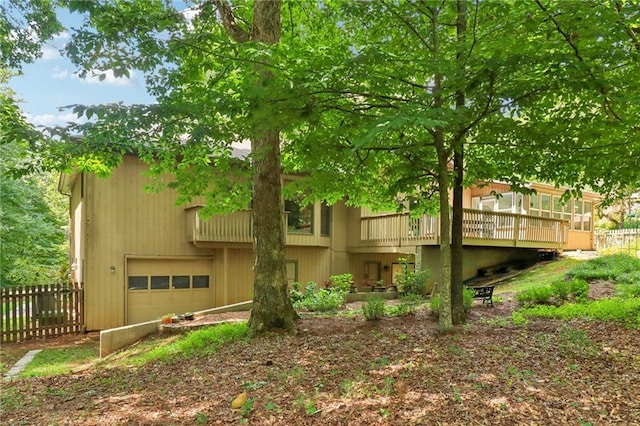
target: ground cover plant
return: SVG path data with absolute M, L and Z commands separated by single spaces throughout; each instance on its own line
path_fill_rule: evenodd
M 400 301 L 386 301 L 384 316 L 375 321 L 366 321 L 362 312 L 365 301 L 345 306 L 356 315 L 303 316 L 294 334 L 275 334 L 248 339 L 241 324 L 230 325 L 227 331 L 202 330 L 203 335 L 233 336 L 208 349 L 197 332 L 187 335 L 157 335 L 80 371 L 53 376 L 18 379 L 4 383 L 0 391 L 4 424 L 158 424 L 351 425 L 445 424 L 452 425 L 492 424 L 599 425 L 640 423 L 640 332 L 625 321 L 586 318 L 587 313 L 545 317 L 520 313 L 513 292 L 500 292 L 503 301 L 491 308 L 476 301 L 468 312 L 468 324 L 442 335 L 427 303 L 421 303 L 412 315 L 397 316 L 388 314 Z M 553 309 L 573 309 L 607 301 L 614 296 L 614 284 L 596 280 L 590 284 L 588 303 L 569 302 Z M 559 278 L 546 279 L 564 260 L 534 268 L 547 285 Z M 166 345 L 163 355 L 143 358 Z M 551 309 L 551 304 L 528 309 Z M 622 309 L 631 313 L 638 306 Z M 230 408 L 236 399 L 240 408 Z

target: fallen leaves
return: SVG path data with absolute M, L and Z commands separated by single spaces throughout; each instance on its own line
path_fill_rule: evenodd
M 317 318 L 300 320 L 299 328 L 307 331 L 294 336 L 280 335 L 239 342 L 221 348 L 216 354 L 153 364 L 134 369 L 108 367 L 62 376 L 9 382 L 0 389 L 3 417 L 11 424 L 185 424 L 217 424 L 292 425 L 446 424 L 450 425 L 575 424 L 640 424 L 640 332 L 610 323 L 572 322 L 570 326 L 582 334 L 561 334 L 565 323 L 549 320 L 532 321 L 528 326 L 488 326 L 487 317 L 510 316 L 509 307 L 502 304 L 493 309 L 480 306 L 473 308 L 470 323 L 453 335 L 439 335 L 436 324 L 425 310 L 405 318 L 386 318 L 372 324 L 360 318 Z M 562 353 L 558 339 L 570 339 L 583 334 L 590 338 L 596 353 Z M 228 389 L 244 389 L 233 401 Z

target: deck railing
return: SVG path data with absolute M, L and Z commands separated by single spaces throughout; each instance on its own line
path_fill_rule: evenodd
M 555 219 L 517 214 L 463 209 L 463 243 L 469 245 L 510 246 L 521 247 L 562 248 L 567 242 L 568 225 L 566 221 Z M 361 246 L 387 246 L 391 245 L 400 246 L 438 244 L 440 240 L 439 218 L 426 215 L 414 218 L 407 213 L 365 217 L 361 218 Z
M 253 242 L 253 212 L 249 210 L 238 211 L 221 215 L 215 215 L 204 220 L 199 214 L 200 206 L 195 206 L 186 209 L 187 215 L 186 227 L 188 241 L 198 244 L 225 244 L 230 243 L 249 244 Z M 286 245 L 315 246 L 330 246 L 330 237 L 320 234 L 319 229 L 312 228 L 308 230 L 287 230 L 288 212 L 282 212 L 283 225 L 286 230 Z

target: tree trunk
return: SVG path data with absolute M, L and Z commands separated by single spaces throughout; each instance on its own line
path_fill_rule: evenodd
M 255 263 L 254 270 L 254 295 L 249 324 L 250 329 L 256 333 L 277 329 L 289 330 L 293 329 L 295 321 L 298 317 L 290 301 L 286 276 L 284 241 L 285 237 L 282 217 L 279 130 L 268 130 L 262 137 L 252 140 L 252 152 L 256 153 L 253 189 L 253 226 Z
M 439 310 L 439 328 L 443 331 L 450 330 L 453 326 L 452 316 L 451 289 L 451 222 L 450 217 L 448 183 L 449 176 L 447 151 L 445 145 L 442 130 L 438 129 L 435 136 L 436 147 L 438 158 L 438 180 L 440 204 L 440 270 L 438 286 L 438 295 L 440 299 Z
M 459 134 L 454 138 L 453 145 L 454 152 L 453 157 L 454 181 L 453 192 L 452 217 L 451 280 L 451 291 L 453 324 L 458 325 L 463 324 L 466 318 L 463 302 L 463 187 L 464 165 L 464 150 L 465 134 Z M 457 60 L 460 77 L 465 74 L 465 51 L 467 6 L 465 0 L 457 0 L 457 39 L 458 43 Z M 456 109 L 465 107 L 465 91 L 461 88 L 456 91 Z M 459 77 L 458 81 L 465 81 Z
M 440 269 L 439 280 L 437 284 L 437 294 L 440 300 L 439 307 L 439 326 L 442 331 L 448 331 L 453 327 L 451 305 L 451 226 L 449 208 L 449 186 L 448 151 L 445 141 L 443 128 L 437 128 L 432 132 L 438 159 L 438 183 L 440 218 Z M 434 60 L 437 62 L 440 49 L 439 29 L 439 11 L 438 7 L 431 7 Z M 443 108 L 442 89 L 443 74 L 435 74 L 433 88 L 434 98 L 434 108 L 438 109 Z
M 257 135 L 251 139 L 254 171 L 253 184 L 253 204 L 254 266 L 254 287 L 253 306 L 248 324 L 253 333 L 260 333 L 277 329 L 292 330 L 298 317 L 289 298 L 285 259 L 285 238 L 282 211 L 281 168 L 279 129 L 275 128 L 267 118 L 263 123 L 257 123 Z M 273 44 L 280 42 L 281 28 L 281 0 L 256 0 L 254 4 L 253 21 L 249 33 L 237 21 L 227 0 L 214 0 L 219 12 L 221 20 L 231 38 L 240 43 L 251 41 Z M 255 84 L 267 85 L 274 76 L 264 67 L 260 73 L 262 79 Z M 255 107 L 268 111 L 271 99 L 265 98 Z

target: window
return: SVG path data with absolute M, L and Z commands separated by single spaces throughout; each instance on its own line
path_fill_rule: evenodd
M 209 288 L 209 276 L 207 275 L 195 275 L 197 276 L 193 276 L 193 287 L 194 289 L 199 288 Z
M 320 212 L 321 216 L 320 221 L 321 235 L 326 236 L 330 236 L 331 224 L 331 207 L 324 202 L 321 203 L 321 208 Z
M 287 228 L 289 232 L 313 233 L 313 229 L 312 225 L 313 221 L 313 204 L 302 205 L 302 201 L 305 195 L 299 194 L 285 201 L 285 210 L 287 213 Z
M 540 216 L 540 204 L 539 195 L 536 193 L 531 193 L 529 196 L 529 215 L 534 216 Z
M 171 276 L 128 276 L 128 290 L 167 290 L 171 289 L 178 290 L 183 290 L 203 288 L 210 288 L 210 276 L 206 275 L 175 275 Z
M 571 222 L 571 215 L 573 201 L 572 203 L 571 199 L 568 203 L 564 204 L 561 201 L 561 197 L 557 196 L 552 196 L 553 206 L 553 218 L 566 220 L 567 222 Z
M 190 287 L 190 276 L 186 275 L 188 276 L 173 276 L 172 279 L 172 288 L 177 289 L 189 289 Z
M 169 289 L 169 276 L 151 276 L 151 288 L 152 290 L 163 289 Z
M 148 277 L 146 276 L 129 276 L 128 279 L 128 289 L 131 290 L 147 290 L 148 288 Z
M 512 212 L 513 210 L 513 205 L 514 201 L 513 197 L 513 193 L 505 193 L 501 195 L 503 196 L 497 197 L 497 207 L 496 211 L 505 212 Z
M 364 266 L 364 279 L 370 281 L 372 284 L 381 279 L 381 263 L 377 261 L 365 261 Z
M 288 284 L 290 285 L 296 282 L 299 282 L 298 273 L 298 261 L 296 260 L 286 260 L 286 276 Z
M 551 196 L 547 194 L 540 194 L 540 216 L 548 218 L 552 217 L 551 216 Z
M 576 230 L 591 231 L 592 227 L 592 202 L 589 201 L 575 200 L 574 205 L 573 218 L 572 225 L 572 229 Z

